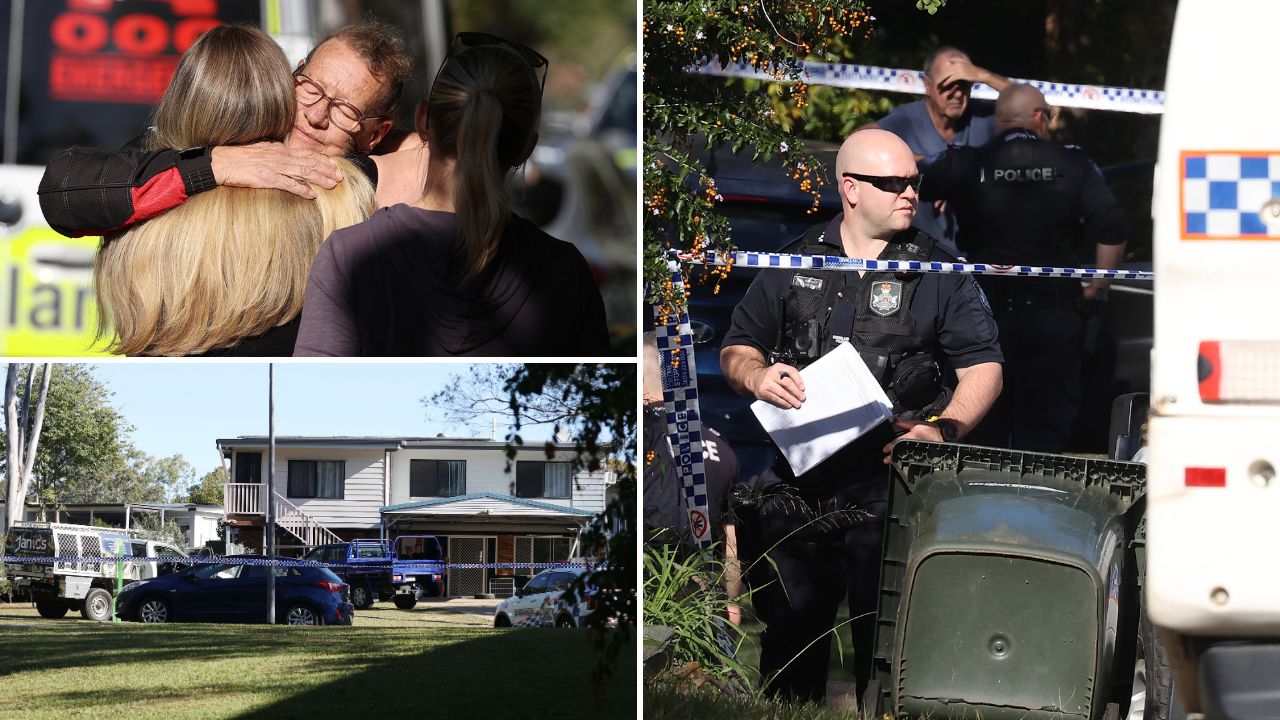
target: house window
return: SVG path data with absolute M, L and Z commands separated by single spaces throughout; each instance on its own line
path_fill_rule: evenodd
M 466 484 L 465 461 L 457 460 L 430 460 L 412 459 L 410 463 L 410 497 L 451 497 L 466 494 Z
M 288 464 L 288 496 L 294 498 L 344 499 L 345 461 L 290 460 Z
M 517 461 L 516 497 L 529 498 L 544 498 L 567 499 L 571 497 L 572 479 L 572 463 L 566 462 Z

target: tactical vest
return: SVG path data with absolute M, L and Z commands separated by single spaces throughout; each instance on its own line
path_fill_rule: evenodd
M 799 270 L 793 276 L 787 295 L 779 300 L 781 325 L 774 359 L 803 368 L 844 342 L 851 342 L 893 403 L 895 412 L 918 410 L 944 401 L 940 369 L 916 330 L 910 307 L 922 273 L 869 272 L 861 279 L 855 272 L 832 270 Z M 934 240 L 913 228 L 896 235 L 879 258 L 886 260 L 929 260 Z M 833 246 L 822 242 L 826 226 L 815 226 L 786 251 L 818 255 L 833 255 Z

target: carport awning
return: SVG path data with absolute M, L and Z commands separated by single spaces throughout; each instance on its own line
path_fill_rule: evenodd
M 380 507 L 382 515 L 391 519 L 429 519 L 458 521 L 525 522 L 551 521 L 556 522 L 571 522 L 581 525 L 591 520 L 596 514 L 585 510 L 511 496 L 488 493 L 476 493 L 456 497 L 432 499 Z

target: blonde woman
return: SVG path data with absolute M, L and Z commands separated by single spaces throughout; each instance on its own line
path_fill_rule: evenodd
M 459 33 L 433 83 L 428 100 L 417 107 L 417 124 L 430 152 L 423 196 L 410 205 L 398 204 L 379 211 L 365 223 L 336 232 L 320 250 L 308 284 L 296 355 L 486 356 L 601 356 L 611 353 L 602 300 L 583 256 L 573 245 L 548 236 L 531 223 L 512 214 L 505 184 L 511 171 L 525 162 L 535 146 L 547 60 L 527 47 L 479 33 Z
M 111 350 L 130 355 L 291 355 L 307 276 L 318 247 L 331 231 L 362 221 L 374 207 L 371 182 L 348 160 L 334 159 L 345 180 L 330 191 L 314 185 L 315 201 L 280 190 L 260 190 L 221 186 L 193 196 L 179 206 L 105 240 L 94 267 L 100 337 L 114 334 Z M 207 31 L 183 54 L 170 85 L 156 108 L 155 127 L 145 140 L 150 149 L 245 144 L 263 140 L 282 140 L 294 125 L 295 101 L 294 81 L 284 54 L 271 38 L 253 27 L 223 26 Z

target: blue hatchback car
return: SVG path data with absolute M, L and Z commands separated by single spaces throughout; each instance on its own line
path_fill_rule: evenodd
M 194 568 L 144 581 L 132 583 L 124 588 L 118 597 L 117 612 L 122 619 L 151 623 L 180 622 L 220 622 L 249 623 L 264 622 L 267 608 L 267 581 L 269 569 L 263 562 L 271 558 L 261 556 L 226 557 L 222 563 L 200 565 Z M 349 599 L 349 588 L 332 572 L 324 567 L 275 567 L 277 623 L 293 625 L 352 625 L 354 608 Z M 291 562 L 295 559 L 278 557 L 274 560 Z

